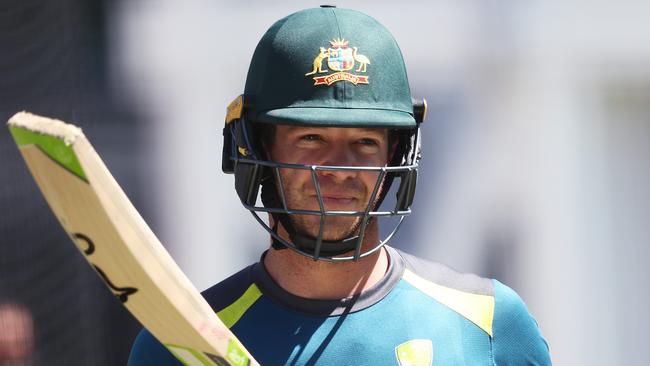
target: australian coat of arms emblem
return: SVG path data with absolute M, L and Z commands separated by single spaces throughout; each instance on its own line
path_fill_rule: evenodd
M 349 42 L 343 39 L 336 38 L 329 42 L 331 46 L 327 49 L 320 47 L 319 54 L 313 59 L 313 69 L 304 75 L 327 74 L 322 76 L 314 76 L 314 85 L 331 85 L 336 82 L 341 81 L 347 81 L 356 84 L 369 84 L 368 76 L 351 73 L 347 71 L 354 69 L 355 65 L 359 64 L 354 72 L 359 73 L 365 73 L 370 61 L 367 56 L 358 53 L 358 47 L 349 47 Z M 324 68 L 323 64 L 326 60 L 328 70 Z

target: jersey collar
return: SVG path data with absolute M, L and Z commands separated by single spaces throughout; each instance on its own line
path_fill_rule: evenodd
M 254 265 L 252 269 L 253 280 L 264 296 L 277 304 L 303 313 L 316 316 L 338 316 L 342 314 L 360 311 L 380 302 L 394 288 L 401 278 L 405 267 L 402 257 L 391 247 L 385 246 L 389 260 L 388 270 L 382 279 L 372 287 L 357 295 L 335 300 L 322 300 L 308 299 L 291 294 L 279 286 L 271 277 L 263 264 L 265 252 L 259 262 Z

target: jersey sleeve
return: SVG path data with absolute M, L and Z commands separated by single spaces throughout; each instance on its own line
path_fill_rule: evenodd
M 495 306 L 493 324 L 493 349 L 494 361 L 497 366 L 512 365 L 538 365 L 542 366 L 551 365 L 548 345 L 542 336 L 537 323 L 531 315 L 523 301 L 515 291 L 494 279 L 495 299 Z
M 128 361 L 128 366 L 183 366 L 148 330 L 142 329 L 134 341 Z

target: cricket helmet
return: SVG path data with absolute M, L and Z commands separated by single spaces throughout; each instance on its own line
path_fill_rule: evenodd
M 372 17 L 357 11 L 329 6 L 322 6 L 291 14 L 272 25 L 259 42 L 251 61 L 244 92 L 228 106 L 224 131 L 223 172 L 235 174 L 235 188 L 242 203 L 271 235 L 275 249 L 288 248 L 315 259 L 330 261 L 357 260 L 374 252 L 390 240 L 411 210 L 415 189 L 420 151 L 420 125 L 426 113 L 426 102 L 412 100 L 402 54 L 392 34 Z M 301 165 L 275 162 L 267 160 L 259 131 L 265 126 L 279 124 L 327 127 L 387 128 L 398 141 L 396 151 L 388 165 L 377 167 Z M 378 179 L 365 211 L 326 211 L 319 187 L 318 173 L 327 170 L 371 171 L 378 173 Z M 302 169 L 311 171 L 320 209 L 311 211 L 287 207 L 280 169 Z M 331 242 L 322 238 L 326 216 L 358 216 L 361 223 L 353 236 Z M 361 253 L 361 245 L 368 222 L 383 217 L 399 218 L 392 232 L 369 249 Z M 289 215 L 320 215 L 320 234 L 313 236 L 298 231 L 292 225 Z M 386 209 L 379 209 L 392 183 L 399 180 L 394 204 Z M 292 240 L 284 240 L 277 232 L 277 223 L 282 223 Z M 272 214 L 275 225 L 269 225 L 258 215 L 262 212 Z

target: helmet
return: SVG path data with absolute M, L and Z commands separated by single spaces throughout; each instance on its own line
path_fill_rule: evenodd
M 426 102 L 412 100 L 401 51 L 391 34 L 374 19 L 360 12 L 327 6 L 297 12 L 278 21 L 264 34 L 255 51 L 250 66 L 243 95 L 239 96 L 228 106 L 224 130 L 222 170 L 235 175 L 235 188 L 242 203 L 271 235 L 275 249 L 288 248 L 317 260 L 334 261 L 357 260 L 374 252 L 390 240 L 411 210 L 415 189 L 420 151 L 420 126 L 426 112 Z M 286 164 L 267 160 L 260 132 L 280 123 L 300 126 L 386 128 L 397 141 L 397 149 L 388 165 L 375 167 Z M 373 171 L 379 175 L 371 197 L 364 211 L 337 211 L 325 210 L 319 186 L 319 174 L 329 170 Z M 303 210 L 287 206 L 280 169 L 310 170 L 320 210 Z M 328 216 L 357 216 L 361 222 L 351 237 L 332 241 L 323 239 L 325 221 Z M 384 217 L 397 217 L 395 226 L 389 235 L 363 252 L 361 245 L 369 222 Z M 288 215 L 315 215 L 320 217 L 320 232 L 314 236 L 300 232 L 293 227 Z M 399 181 L 394 207 L 381 211 L 380 207 L 392 183 Z M 291 239 L 287 241 L 278 234 L 278 222 L 282 224 Z M 271 214 L 274 224 L 268 224 L 258 215 L 264 212 Z

